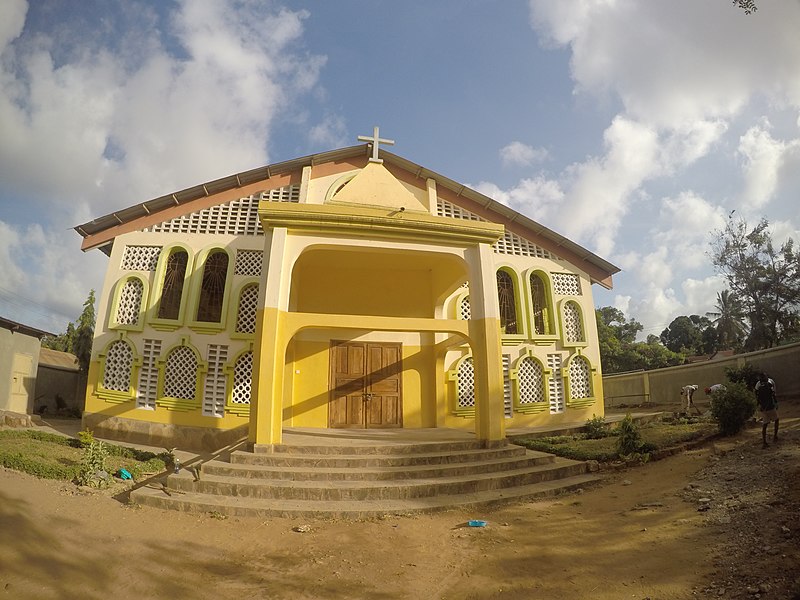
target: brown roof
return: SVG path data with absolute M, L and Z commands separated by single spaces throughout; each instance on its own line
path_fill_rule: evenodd
M 63 352 L 43 347 L 40 351 L 39 360 L 39 365 L 65 370 L 78 371 L 79 367 L 77 357 L 71 353 Z
M 269 180 L 269 189 L 286 185 L 297 178 L 303 167 L 331 163 L 347 164 L 354 160 L 366 159 L 371 151 L 371 144 L 348 147 L 273 164 L 222 178 L 149 200 L 125 209 L 92 220 L 73 228 L 83 237 L 82 250 L 100 248 L 108 254 L 114 236 L 159 222 L 157 213 L 163 212 L 171 219 L 177 207 L 220 195 L 220 203 L 229 201 L 228 196 L 238 188 L 245 188 Z M 481 193 L 394 154 L 380 149 L 380 156 L 386 163 L 404 170 L 416 178 L 436 180 L 438 189 L 445 190 L 449 200 L 461 200 L 471 208 L 480 208 L 493 214 L 493 220 L 504 224 L 506 228 L 525 237 L 533 236 L 535 241 L 542 242 L 543 247 L 571 262 L 588 273 L 593 281 L 611 290 L 613 274 L 618 273 L 620 269 L 576 243 Z M 143 223 L 141 227 L 136 227 L 138 220 Z M 194 208 L 187 206 L 184 212 Z

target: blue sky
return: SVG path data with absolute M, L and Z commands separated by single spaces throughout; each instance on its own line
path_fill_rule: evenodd
M 752 223 L 768 217 L 776 241 L 798 237 L 800 218 L 800 1 L 774 0 L 748 16 L 726 0 L 647 2 L 628 0 L 458 0 L 383 2 L 361 0 L 290 2 L 209 1 L 3 0 L 0 4 L 0 316 L 57 332 L 77 317 L 90 288 L 101 288 L 106 259 L 100 252 L 81 253 L 74 225 L 148 199 L 247 169 L 352 144 L 376 125 L 397 144 L 390 151 L 484 192 L 622 267 L 611 292 L 595 287 L 596 306 L 614 305 L 645 325 L 644 334 L 659 334 L 675 316 L 710 311 L 724 284 L 708 259 L 710 234 L 733 212 Z

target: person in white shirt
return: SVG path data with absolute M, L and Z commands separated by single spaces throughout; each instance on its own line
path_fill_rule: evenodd
M 681 395 L 683 396 L 682 403 L 682 411 L 688 414 L 690 408 L 695 408 L 699 414 L 699 410 L 694 406 L 693 401 L 693 395 L 698 389 L 698 385 L 691 384 L 684 386 L 681 390 Z

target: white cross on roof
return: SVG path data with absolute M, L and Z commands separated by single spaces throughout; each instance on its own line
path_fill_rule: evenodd
M 381 143 L 389 145 L 394 145 L 395 141 L 387 139 L 381 139 L 379 136 L 379 127 L 375 125 L 372 137 L 366 136 L 358 136 L 358 140 L 372 143 L 372 154 L 368 161 L 372 162 L 381 163 L 384 162 L 378 156 L 379 144 Z

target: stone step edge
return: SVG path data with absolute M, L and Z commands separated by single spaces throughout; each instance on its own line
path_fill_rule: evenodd
M 589 468 L 585 463 L 568 459 L 557 459 L 555 463 L 489 473 L 482 473 L 421 479 L 366 481 L 330 480 L 282 480 L 266 479 L 262 480 L 210 475 L 202 478 L 201 484 L 217 484 L 223 487 L 230 486 L 238 486 L 242 488 L 267 488 L 275 490 L 330 490 L 365 491 L 414 489 L 418 490 L 426 488 L 437 490 L 456 485 L 482 484 L 493 481 L 510 480 L 514 478 L 537 474 L 550 473 L 556 474 L 573 469 Z M 189 491 L 181 488 L 194 481 L 194 476 L 187 471 L 177 474 L 170 474 L 167 479 L 168 490 Z M 226 496 L 225 491 L 218 494 L 208 491 L 207 495 Z M 431 495 L 448 495 L 435 492 Z M 518 487 L 512 484 L 508 488 Z M 495 489 L 507 489 L 505 486 Z
M 442 450 L 434 451 L 424 446 L 417 445 L 418 452 L 393 452 L 391 447 L 376 447 L 374 452 L 357 453 L 321 452 L 312 451 L 310 446 L 307 451 L 294 453 L 290 452 L 278 452 L 272 453 L 235 450 L 230 453 L 231 461 L 240 464 L 257 464 L 259 460 L 268 460 L 272 458 L 280 460 L 295 459 L 299 461 L 334 459 L 354 462 L 376 460 L 434 459 L 439 458 L 462 458 L 479 457 L 486 454 L 520 456 L 531 453 L 546 454 L 538 451 L 528 450 L 522 446 L 514 445 L 509 445 L 498 448 L 472 448 L 456 450 Z M 313 447 L 318 450 L 325 447 Z
M 553 464 L 555 460 L 555 455 L 532 456 L 523 455 L 517 456 L 477 461 L 445 463 L 426 463 L 407 465 L 393 465 L 385 466 L 375 465 L 356 467 L 350 465 L 340 466 L 299 466 L 235 463 L 213 460 L 202 463 L 201 474 L 236 477 L 235 472 L 240 472 L 243 479 L 260 479 L 269 473 L 284 474 L 297 473 L 307 475 L 320 474 L 320 480 L 325 480 L 324 475 L 344 474 L 348 476 L 365 475 L 364 480 L 375 479 L 382 475 L 401 476 L 397 479 L 414 479 L 419 478 L 406 474 L 422 475 L 429 473 L 487 468 L 489 469 L 473 471 L 477 473 L 500 471 L 505 465 L 524 464 L 535 466 Z M 224 475 L 217 473 L 217 471 L 230 471 Z M 359 477 L 352 477 L 353 481 Z M 306 480 L 314 480 L 310 477 Z M 319 461 L 324 462 L 326 458 Z
M 394 515 L 422 514 L 460 509 L 476 509 L 509 503 L 555 496 L 598 483 L 603 478 L 594 472 L 561 479 L 500 490 L 490 490 L 468 494 L 439 496 L 409 500 L 353 500 L 335 501 L 263 499 L 206 495 L 188 492 L 182 493 L 172 491 L 169 497 L 160 489 L 145 487 L 139 488 L 131 493 L 131 501 L 141 505 L 159 509 L 196 513 L 209 513 L 235 517 L 274 517 L 335 518 L 356 520 L 371 519 Z
M 488 447 L 478 440 L 427 442 L 414 441 L 396 442 L 371 442 L 364 440 L 356 439 L 347 444 L 338 443 L 322 444 L 304 444 L 294 443 L 280 444 L 266 448 L 255 447 L 252 453 L 257 455 L 268 454 L 295 454 L 300 455 L 308 453 L 353 455 L 390 453 L 399 454 L 413 454 L 421 451 L 441 452 L 475 450 L 493 450 L 519 446 L 506 441 L 495 447 Z

